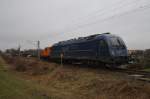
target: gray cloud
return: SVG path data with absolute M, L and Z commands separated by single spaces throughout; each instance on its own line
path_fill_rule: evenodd
M 134 12 L 121 16 L 117 16 L 111 19 L 109 17 L 113 15 L 117 15 L 126 11 L 129 11 L 142 5 L 146 4 L 150 4 L 149 0 L 143 0 L 134 2 L 130 0 L 122 1 L 124 0 L 112 0 L 114 1 L 106 0 L 0 0 L 0 49 L 10 48 L 13 47 L 17 47 L 20 42 L 23 48 L 34 48 L 34 45 L 29 43 L 28 41 L 34 41 L 41 40 L 41 47 L 49 46 L 56 42 L 76 37 L 89 35 L 98 33 L 109 32 L 119 35 L 124 39 L 129 49 L 143 49 L 150 48 L 150 38 L 149 40 L 150 32 L 150 9 L 145 9 L 140 11 Z M 104 21 L 100 21 L 107 17 L 110 20 Z M 102 8 L 104 10 L 98 10 Z M 114 8 L 118 7 L 118 9 Z M 82 28 L 79 26 L 83 26 Z M 96 22 L 93 24 L 91 23 Z

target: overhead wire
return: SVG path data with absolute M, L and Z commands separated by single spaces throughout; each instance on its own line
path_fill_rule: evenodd
M 83 28 L 87 26 L 90 26 L 97 23 L 107 21 L 113 19 L 117 17 L 120 17 L 128 14 L 137 12 L 142 10 L 149 9 L 150 8 L 150 4 L 146 5 L 140 6 L 135 9 L 128 11 L 125 12 L 120 14 L 116 14 L 104 19 L 100 19 L 96 21 L 89 23 L 77 26 L 77 27 L 73 29 L 76 29 Z M 116 10 L 118 8 L 119 10 L 120 7 L 115 7 Z M 68 33 L 66 32 L 61 32 L 61 34 L 64 33 Z M 56 33 L 55 36 L 57 36 Z M 138 0 L 133 0 L 136 1 Z M 59 33 L 58 35 L 60 35 Z M 129 4 L 129 3 L 128 2 L 128 4 Z M 131 3 L 130 2 L 130 4 L 131 4 Z M 127 5 L 127 4 L 126 3 L 126 5 Z M 124 5 L 124 7 L 125 7 L 125 6 Z M 121 8 L 122 8 L 123 7 L 121 7 Z M 45 39 L 44 38 L 44 40 L 45 40 Z
M 99 13 L 99 12 L 103 13 L 102 12 L 107 10 L 108 9 L 108 5 L 110 7 L 108 4 L 106 8 L 106 6 L 102 8 L 98 9 L 97 10 L 87 14 L 87 15 L 80 17 L 72 21 L 74 21 L 81 20 L 89 17 L 93 17 L 93 15 L 95 15 Z M 110 6 L 116 6 L 117 6 L 121 4 L 121 3 L 125 3 L 124 2 L 123 0 L 118 1 L 120 2 L 114 3 Z
M 97 21 L 86 24 L 78 26 L 78 28 L 82 28 L 86 26 L 95 24 L 100 22 L 107 21 L 116 17 L 120 17 L 131 13 L 134 13 L 141 10 L 149 9 L 150 8 L 150 4 L 147 5 L 138 7 L 138 8 L 128 11 L 125 12 L 120 14 L 111 16 L 111 17 L 106 18 L 102 20 L 97 20 Z
M 82 28 L 84 25 L 88 25 L 93 24 L 99 22 L 100 22 L 100 20 L 103 20 L 101 21 L 105 20 L 112 18 L 110 17 L 115 17 L 117 15 L 113 15 L 109 17 L 108 18 L 100 19 L 93 22 L 87 23 L 88 24 L 79 25 L 72 29 Z M 139 7 L 135 9 L 132 10 L 134 11 L 135 10 L 140 8 L 140 10 L 142 6 Z M 131 9 L 130 11 L 127 11 L 123 13 L 132 12 L 132 11 Z M 122 12 L 121 14 L 123 14 Z M 118 15 L 120 15 L 119 13 Z M 145 6 L 145 5 L 144 4 L 144 6 Z M 147 6 L 147 5 L 146 4 L 146 6 Z
M 81 18 L 77 18 L 76 21 L 78 21 L 78 19 L 80 19 L 81 20 L 82 19 L 82 20 L 94 18 L 93 17 L 100 16 L 100 15 L 105 15 L 105 13 L 107 13 L 107 11 L 113 11 L 113 10 L 116 10 L 132 4 L 135 2 L 140 0 L 132 0 L 131 2 L 126 2 L 122 0 L 120 2 L 115 3 L 115 5 L 113 5 L 114 6 L 114 8 L 113 7 L 107 7 L 107 8 L 98 9 L 97 11 L 93 12 Z M 115 6 L 116 5 L 116 6 Z
M 93 12 L 86 15 L 86 16 L 78 18 L 79 19 L 78 20 L 82 19 L 86 19 L 84 18 L 89 17 L 95 15 L 95 13 L 101 12 L 102 10 L 102 12 L 108 8 L 102 8 L 100 9 L 99 9 Z M 112 4 L 115 6 L 123 2 L 124 1 L 120 0 L 119 2 Z M 78 19 L 75 20 L 73 21 L 77 21 L 76 20 Z M 76 25 L 75 23 L 74 25 Z M 72 22 L 71 21 L 71 23 L 72 23 Z

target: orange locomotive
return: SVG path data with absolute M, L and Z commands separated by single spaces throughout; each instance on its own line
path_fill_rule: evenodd
M 43 50 L 42 50 L 40 54 L 41 58 L 46 59 L 48 59 L 51 53 L 52 49 L 51 47 L 47 47 Z

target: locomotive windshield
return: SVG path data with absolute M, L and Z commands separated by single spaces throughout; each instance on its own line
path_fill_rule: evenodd
M 111 45 L 114 47 L 123 47 L 124 48 L 125 47 L 123 42 L 120 38 L 112 37 L 111 39 L 110 37 Z

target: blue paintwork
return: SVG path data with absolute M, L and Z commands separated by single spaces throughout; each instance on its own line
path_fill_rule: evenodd
M 53 45 L 52 49 L 51 58 L 54 59 L 60 58 L 60 54 L 63 53 L 63 58 L 66 59 L 84 60 L 93 60 L 101 62 L 110 63 L 117 63 L 127 62 L 128 53 L 127 52 L 127 48 L 125 44 L 121 38 L 115 35 L 109 34 L 110 33 L 105 33 L 103 34 L 99 34 L 86 37 L 79 38 L 61 42 L 58 43 Z M 110 40 L 112 39 L 118 43 L 119 44 L 121 44 L 118 46 L 113 46 L 113 42 Z

